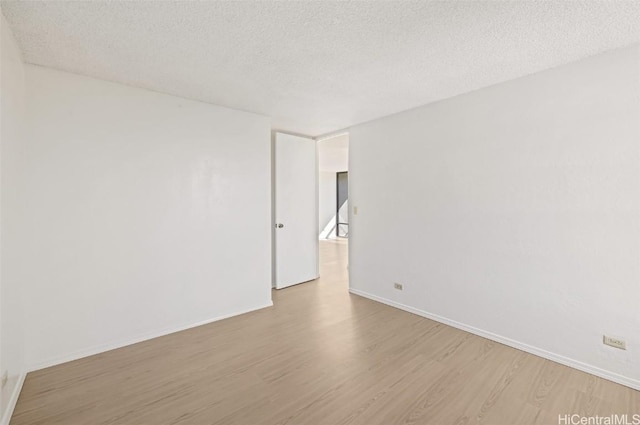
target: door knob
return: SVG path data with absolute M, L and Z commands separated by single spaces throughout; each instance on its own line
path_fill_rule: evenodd
M 275 227 L 279 228 L 283 228 L 285 226 L 281 223 L 279 223 L 275 225 L 277 226 Z

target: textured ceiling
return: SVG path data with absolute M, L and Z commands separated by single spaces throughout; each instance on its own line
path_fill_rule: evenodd
M 274 128 L 315 136 L 355 124 L 542 70 L 610 49 L 640 42 L 640 2 L 602 1 L 574 2 L 482 2 L 478 1 L 416 2 L 303 2 L 235 1 L 231 2 L 87 1 L 82 2 L 2 1 L 2 9 L 28 62 L 271 116 Z

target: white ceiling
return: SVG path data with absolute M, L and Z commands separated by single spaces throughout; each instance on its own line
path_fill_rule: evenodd
M 229 2 L 89 1 L 2 1 L 2 9 L 28 62 L 271 116 L 274 128 L 314 136 L 559 65 L 610 49 L 640 42 L 640 2 L 605 1 L 505 2 L 492 1 L 348 2 L 304 2 L 238 1 Z

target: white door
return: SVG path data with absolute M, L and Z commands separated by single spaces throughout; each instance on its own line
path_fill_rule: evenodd
M 311 139 L 276 132 L 274 145 L 275 155 L 275 221 L 274 225 L 275 239 L 275 287 L 279 289 L 318 278 L 318 243 L 317 224 L 318 220 L 317 169 L 316 142 Z

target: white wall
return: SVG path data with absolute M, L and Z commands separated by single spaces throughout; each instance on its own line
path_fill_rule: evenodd
M 1 232 L 0 251 L 0 374 L 8 373 L 7 385 L 0 392 L 0 424 L 4 418 L 7 422 L 9 413 L 16 400 L 24 370 L 23 356 L 24 356 L 20 285 L 10 275 L 14 261 L 11 253 L 13 242 L 17 236 L 15 227 L 16 212 L 12 207 L 20 194 L 13 185 L 19 175 L 19 153 L 23 142 L 24 118 L 24 96 L 25 92 L 24 69 L 20 53 L 4 16 L 0 12 L 0 69 L 0 188 L 0 226 Z
M 336 171 L 325 171 L 319 170 L 319 232 L 322 232 L 327 224 L 336 214 Z
M 473 331 L 640 388 L 640 192 L 640 76 L 638 47 L 609 53 L 378 120 L 350 129 L 350 202 L 360 210 L 351 220 L 350 247 L 350 283 L 352 290 Z M 627 352 L 602 345 L 603 333 L 626 338 Z M 404 283 L 404 291 L 393 290 L 393 282 Z
M 270 198 L 270 120 L 265 117 L 34 66 L 26 66 L 28 134 L 23 167 L 26 178 L 22 186 L 21 244 L 17 251 L 23 260 L 17 276 L 25 290 L 27 367 L 38 368 L 271 304 Z

